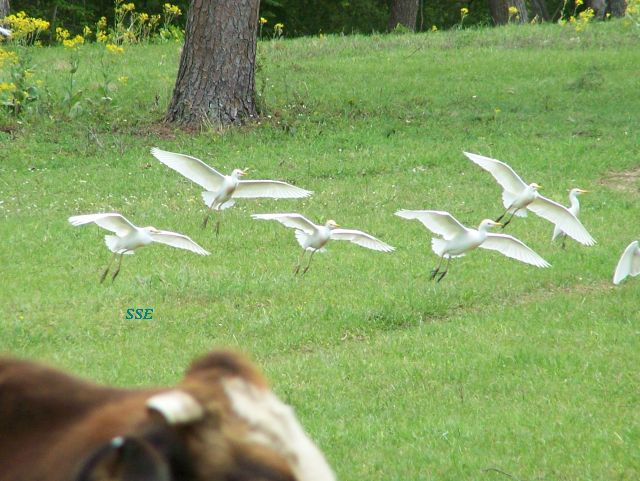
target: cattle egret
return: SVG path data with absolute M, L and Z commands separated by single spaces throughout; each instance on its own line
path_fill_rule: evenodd
M 294 213 L 284 213 L 280 214 L 254 214 L 251 218 L 265 220 L 275 220 L 287 227 L 295 229 L 295 237 L 303 250 L 293 273 L 298 274 L 306 250 L 311 252 L 308 262 L 302 273 L 307 273 L 314 254 L 319 251 L 324 252 L 324 246 L 330 240 L 347 240 L 366 248 L 384 252 L 393 252 L 395 248 L 362 231 L 342 228 L 333 220 L 329 220 L 323 225 L 316 225 L 300 214 Z
M 628 275 L 635 276 L 640 275 L 640 249 L 638 241 L 634 241 L 628 245 L 617 264 L 612 282 L 616 285 L 620 284 Z
M 443 238 L 432 238 L 432 249 L 441 258 L 438 266 L 432 270 L 430 279 L 434 279 L 439 275 L 437 282 L 441 281 L 448 272 L 451 258 L 464 256 L 468 252 L 478 247 L 497 251 L 506 256 L 541 268 L 551 266 L 545 260 L 519 240 L 512 236 L 504 234 L 488 233 L 487 229 L 501 224 L 487 218 L 481 222 L 477 230 L 465 227 L 450 214 L 444 211 L 422 210 L 400 210 L 395 214 L 401 218 L 418 220 L 428 229 Z M 440 271 L 444 257 L 448 258 L 445 271 Z
M 282 181 L 270 180 L 240 180 L 240 177 L 247 174 L 247 170 L 236 169 L 229 175 L 224 175 L 195 157 L 161 150 L 153 147 L 150 152 L 161 162 L 207 190 L 201 194 L 203 199 L 209 210 L 203 222 L 205 228 L 212 210 L 220 211 L 233 206 L 236 198 L 302 198 L 307 197 L 313 193 Z M 219 230 L 219 219 L 215 228 L 217 234 Z
M 120 256 L 117 268 L 111 276 L 114 281 L 120 270 L 123 255 L 134 254 L 134 250 L 152 243 L 156 242 L 191 251 L 200 255 L 209 255 L 210 253 L 204 249 L 187 236 L 174 232 L 159 230 L 151 226 L 141 228 L 134 225 L 119 213 L 100 213 L 93 214 L 73 216 L 68 219 L 71 224 L 76 226 L 93 223 L 116 234 L 104 236 L 107 247 L 114 253 L 99 282 L 103 282 L 116 256 Z
M 508 212 L 510 216 L 503 226 L 507 226 L 514 216 L 525 217 L 527 214 L 525 208 L 530 210 L 539 216 L 553 223 L 569 236 L 582 244 L 590 246 L 596 243 L 578 219 L 565 207 L 540 195 L 537 191 L 541 186 L 535 183 L 527 184 L 506 164 L 501 161 L 475 154 L 463 152 L 469 159 L 491 174 L 503 189 L 503 203 L 506 211 L 495 221 L 499 222 Z
M 580 205 L 579 201 L 577 197 L 584 193 L 588 193 L 589 191 L 578 188 L 572 188 L 569 193 L 570 205 L 568 209 L 577 219 L 580 209 Z M 565 248 L 566 234 L 556 225 L 554 229 L 552 237 L 552 241 L 557 240 L 555 239 L 562 236 L 562 247 Z
M 11 30 L 8 29 L 0 26 L 0 35 L 1 35 L 7 38 L 11 38 L 12 34 Z

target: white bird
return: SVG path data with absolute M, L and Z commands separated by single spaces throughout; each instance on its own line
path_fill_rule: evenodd
M 451 258 L 464 256 L 468 252 L 478 247 L 497 251 L 506 256 L 528 264 L 543 268 L 551 265 L 522 242 L 511 235 L 491 233 L 487 232 L 487 228 L 503 225 L 498 222 L 485 218 L 480 224 L 477 230 L 465 227 L 450 214 L 444 211 L 424 210 L 400 210 L 395 214 L 401 218 L 418 220 L 429 230 L 443 238 L 432 238 L 432 249 L 441 258 L 438 266 L 432 270 L 431 279 L 433 279 L 439 274 L 438 283 L 448 272 Z M 440 272 L 444 257 L 448 258 L 445 270 Z
M 525 218 L 527 214 L 525 208 L 558 226 L 565 233 L 582 244 L 590 246 L 595 244 L 596 242 L 587 231 L 582 224 L 567 208 L 556 202 L 542 196 L 536 190 L 542 187 L 535 183 L 527 185 L 513 170 L 510 166 L 498 160 L 471 153 L 463 152 L 469 159 L 490 173 L 503 189 L 503 204 L 506 210 L 496 221 L 499 222 L 507 213 L 511 214 L 509 218 L 502 226 L 508 225 L 514 215 Z
M 0 35 L 1 35 L 7 38 L 11 38 L 12 37 L 12 33 L 11 30 L 8 29 L 0 26 Z
M 116 271 L 112 275 L 112 281 L 116 278 L 120 270 L 123 255 L 134 254 L 134 250 L 152 243 L 156 242 L 191 251 L 200 255 L 209 255 L 210 253 L 204 249 L 187 236 L 175 232 L 159 230 L 152 226 L 144 227 L 137 227 L 119 213 L 100 213 L 74 216 L 68 219 L 71 224 L 76 226 L 93 223 L 117 235 L 105 235 L 105 242 L 107 246 L 114 254 L 102 275 L 100 282 L 103 282 L 116 256 L 120 256 Z
M 580 204 L 578 199 L 578 195 L 590 192 L 579 188 L 572 188 L 569 193 L 570 205 L 568 209 L 577 219 L 580 209 Z M 554 229 L 552 237 L 552 241 L 556 240 L 558 237 L 562 237 L 562 247 L 565 248 L 566 234 L 556 225 Z
M 329 240 L 346 240 L 369 249 L 385 252 L 393 252 L 395 248 L 364 232 L 357 230 L 341 228 L 335 221 L 329 220 L 323 225 L 317 225 L 300 214 L 294 213 L 283 213 L 279 214 L 254 214 L 251 218 L 262 220 L 275 220 L 287 227 L 295 229 L 295 237 L 303 250 L 293 273 L 298 274 L 306 250 L 311 252 L 309 260 L 302 274 L 307 272 L 314 254 L 318 251 L 323 252 L 325 246 Z
M 612 282 L 616 285 L 620 284 L 628 275 L 635 276 L 640 275 L 640 249 L 638 241 L 633 241 L 628 245 L 617 264 Z
M 236 169 L 229 175 L 224 175 L 195 157 L 166 151 L 152 147 L 151 152 L 159 161 L 206 189 L 202 194 L 202 198 L 209 209 L 202 226 L 205 227 L 212 210 L 223 210 L 233 206 L 236 198 L 302 198 L 307 197 L 313 193 L 282 181 L 270 180 L 240 180 L 239 177 L 246 175 L 248 170 Z M 219 220 L 216 224 L 216 234 L 219 229 Z

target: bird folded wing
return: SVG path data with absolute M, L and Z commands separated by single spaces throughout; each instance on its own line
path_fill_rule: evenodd
M 621 257 L 616 267 L 614 274 L 613 283 L 617 285 L 628 276 L 637 276 L 640 272 L 640 250 L 638 242 L 637 240 L 628 245 Z
M 463 153 L 472 161 L 491 174 L 504 190 L 516 194 L 518 194 L 524 190 L 527 186 L 521 178 L 515 172 L 510 166 L 501 161 L 476 154 L 465 152 Z
M 459 234 L 466 231 L 466 228 L 450 214 L 444 211 L 424 210 L 401 210 L 395 213 L 398 216 L 407 219 L 415 219 L 420 221 L 426 228 L 448 240 L 452 239 Z
M 539 196 L 526 207 L 539 216 L 555 224 L 565 233 L 577 241 L 585 245 L 590 246 L 594 245 L 596 242 L 584 227 L 580 221 L 565 207 L 560 204 L 542 196 L 538 195 Z
M 166 165 L 207 190 L 214 191 L 218 190 L 223 183 L 224 179 L 223 175 L 197 158 L 183 154 L 175 153 L 166 151 L 156 148 L 151 148 L 151 154 L 162 163 Z
M 294 213 L 288 213 L 286 214 L 253 214 L 251 218 L 261 220 L 275 220 L 287 227 L 303 231 L 308 234 L 312 234 L 316 231 L 317 226 L 300 214 Z
M 177 248 L 188 250 L 197 254 L 205 256 L 211 254 L 204 249 L 187 236 L 182 234 L 168 231 L 151 232 L 150 235 L 154 242 L 165 244 Z
M 137 228 L 119 213 L 99 213 L 97 214 L 92 214 L 73 216 L 68 219 L 71 224 L 75 226 L 83 225 L 89 223 L 95 223 L 99 226 L 116 234 L 117 235 L 123 237 Z
M 490 250 L 497 251 L 506 256 L 537 267 L 550 267 L 549 263 L 522 242 L 514 237 L 506 234 L 487 233 L 486 239 L 479 247 Z
M 233 193 L 233 197 L 242 198 L 259 198 L 263 197 L 270 198 L 301 198 L 308 197 L 312 192 L 292 185 L 285 182 L 273 180 L 241 180 Z
M 387 252 L 391 252 L 395 250 L 395 248 L 364 232 L 358 230 L 346 229 L 339 229 L 341 228 L 331 230 L 331 239 L 338 240 L 347 240 L 363 247 L 378 251 Z

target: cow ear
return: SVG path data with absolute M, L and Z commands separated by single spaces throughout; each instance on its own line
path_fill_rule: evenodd
M 108 480 L 127 481 L 171 481 L 170 471 L 166 461 L 160 455 L 150 444 L 141 439 L 132 437 L 118 437 L 97 449 L 84 463 L 74 481 L 104 481 Z

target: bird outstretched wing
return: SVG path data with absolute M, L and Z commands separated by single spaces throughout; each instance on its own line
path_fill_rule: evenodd
M 562 205 L 543 196 L 538 195 L 535 200 L 526 207 L 539 216 L 553 223 L 557 226 L 565 233 L 577 241 L 585 245 L 591 246 L 597 243 L 584 227 L 578 218 L 570 212 L 567 208 Z
M 448 240 L 452 239 L 459 234 L 466 231 L 466 227 L 456 220 L 452 215 L 445 211 L 425 210 L 399 210 L 394 214 L 400 217 L 407 219 L 415 219 L 420 221 L 426 228 Z
M 253 214 L 251 218 L 261 220 L 275 220 L 287 227 L 302 231 L 308 234 L 312 234 L 317 228 L 317 226 L 309 220 L 300 214 L 296 213 L 279 213 L 275 214 Z
M 490 173 L 503 189 L 513 194 L 520 194 L 528 185 L 520 178 L 510 166 L 501 161 L 480 155 L 466 152 L 464 153 L 467 157 L 482 168 Z
M 640 249 L 638 241 L 634 241 L 627 246 L 627 247 L 619 260 L 614 273 L 613 283 L 617 285 L 628 276 L 637 276 L 640 272 Z
M 136 229 L 136 226 L 134 225 L 119 213 L 99 213 L 97 214 L 93 214 L 81 215 L 69 217 L 68 221 L 75 226 L 83 225 L 89 223 L 95 223 L 99 226 L 116 234 L 121 237 L 126 235 Z
M 549 263 L 521 241 L 510 235 L 493 233 L 487 233 L 486 239 L 479 247 L 490 250 L 497 251 L 506 256 L 528 264 L 543 268 L 550 267 Z
M 233 193 L 233 197 L 240 198 L 301 198 L 308 197 L 312 192 L 295 186 L 282 181 L 270 180 L 240 180 L 238 185 Z
M 203 256 L 211 254 L 187 236 L 179 233 L 161 230 L 156 232 L 150 232 L 149 234 L 153 241 L 174 247 L 187 250 Z
M 155 147 L 151 149 L 151 153 L 156 159 L 202 187 L 210 191 L 215 191 L 219 189 L 224 182 L 224 176 L 216 170 L 197 158 L 183 154 L 175 153 L 162 150 Z
M 395 250 L 395 248 L 374 237 L 369 234 L 358 230 L 337 228 L 331 231 L 331 239 L 336 240 L 346 240 L 366 248 L 378 251 L 387 252 L 391 252 Z

